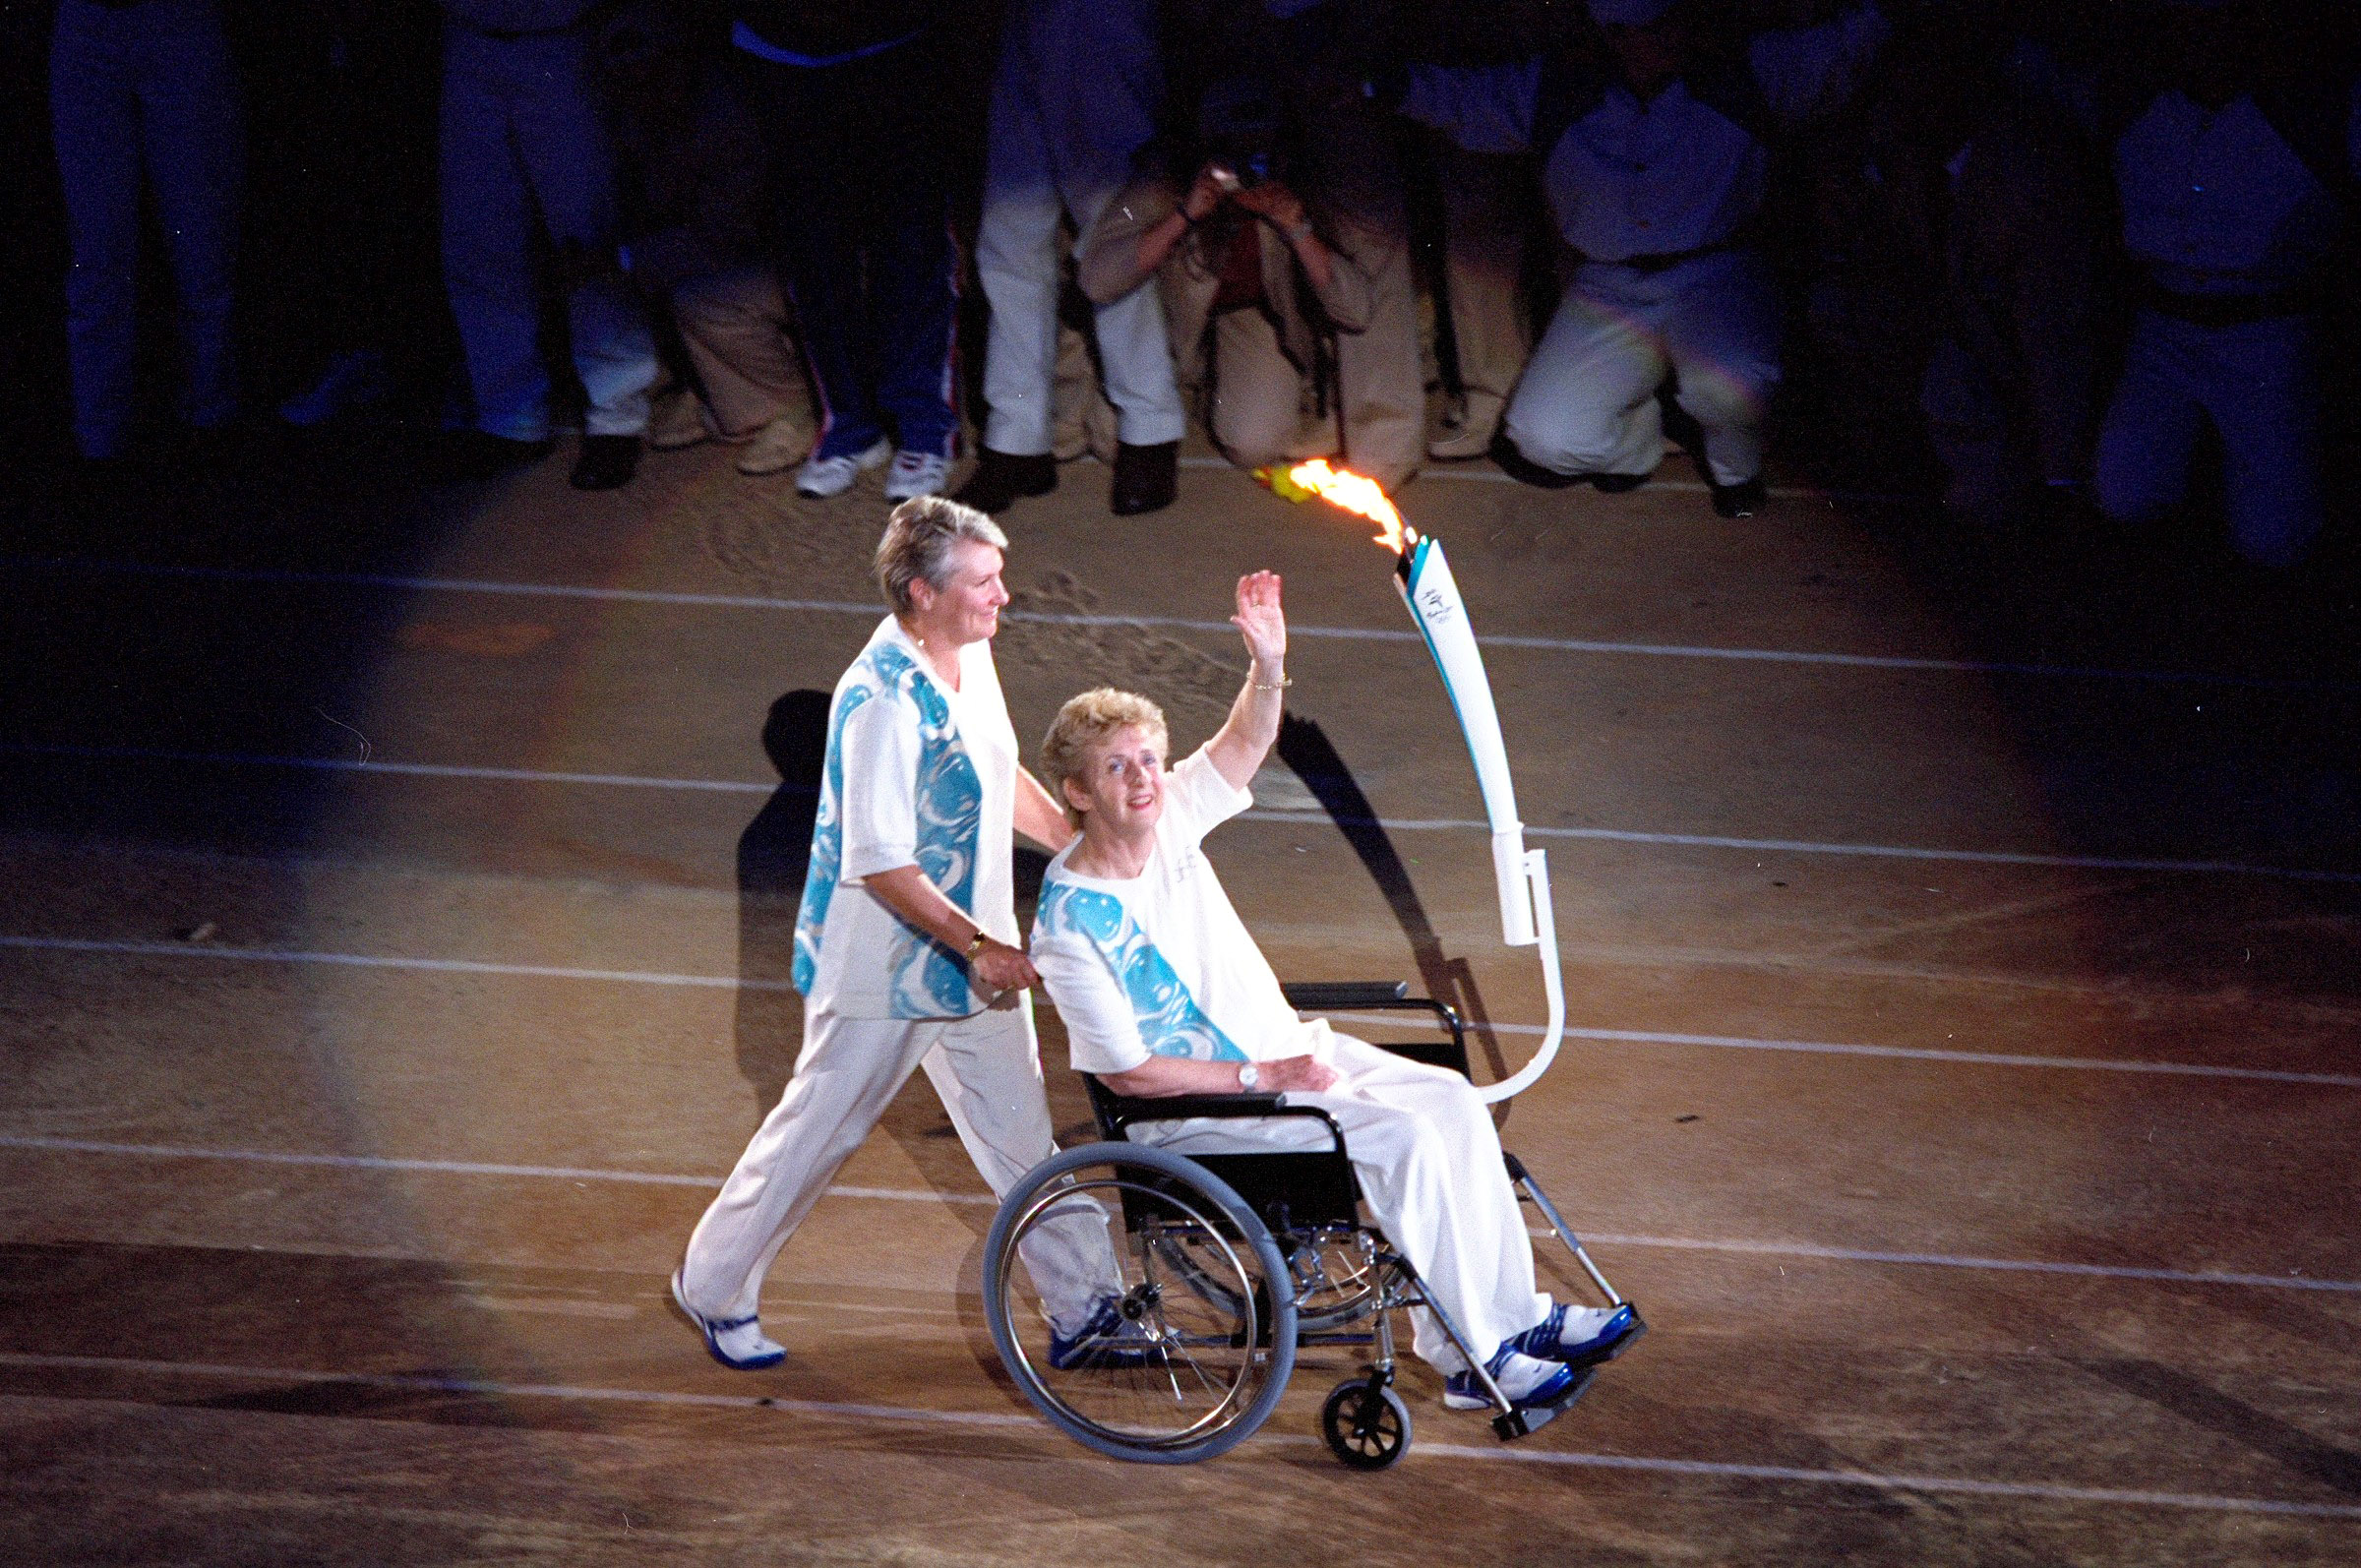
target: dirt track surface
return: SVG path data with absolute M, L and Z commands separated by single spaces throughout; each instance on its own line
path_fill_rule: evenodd
M 1312 1436 L 1318 1401 L 1353 1359 L 1309 1353 L 1266 1432 L 1223 1461 L 1171 1471 L 1100 1461 L 1041 1424 L 998 1366 L 976 1290 L 991 1202 L 919 1078 L 780 1259 L 764 1306 L 787 1365 L 750 1376 L 713 1366 L 666 1304 L 664 1283 L 696 1215 L 791 1069 L 801 1021 L 785 980 L 816 703 L 874 625 L 875 484 L 816 506 L 705 450 L 658 457 L 621 494 L 570 493 L 561 460 L 495 485 L 421 493 L 284 470 L 86 530 L 31 530 L 0 625 L 23 679 L 1 708 L 0 1561 L 259 1563 L 2346 1563 L 2361 1558 L 2361 1245 L 2351 1133 L 2361 1092 L 2361 842 L 2353 807 L 2353 685 L 2053 606 L 2040 638 L 1944 600 L 1895 551 L 1892 508 L 1787 491 L 1759 518 L 1724 523 L 1678 476 L 1619 499 L 1432 474 L 1403 504 L 1447 548 L 1486 649 L 1526 819 L 1550 860 L 1574 1034 L 1503 1129 L 1655 1328 L 1563 1420 L 1509 1448 L 1408 1369 L 1417 1446 L 1383 1477 L 1346 1474 Z M 1229 585 L 1258 566 L 1287 575 L 1294 722 L 1250 814 L 1209 845 L 1241 911 L 1287 979 L 1407 978 L 1470 1007 L 1489 1073 L 1523 1060 L 1543 1013 L 1537 966 L 1500 945 L 1479 798 L 1442 691 L 1362 528 L 1196 461 L 1165 515 L 1111 519 L 1094 465 L 1006 518 L 1018 603 L 997 646 L 1020 736 L 1084 684 L 1134 685 L 1166 704 L 1180 748 L 1210 732 L 1240 679 Z M 1079 1137 L 1088 1116 L 1044 1012 L 1058 1124 Z

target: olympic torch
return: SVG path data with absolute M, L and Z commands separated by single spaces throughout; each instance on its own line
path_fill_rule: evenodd
M 1395 582 L 1437 667 L 1466 740 L 1485 809 L 1505 945 L 1540 947 L 1548 1020 L 1540 1049 L 1518 1073 L 1480 1090 L 1483 1100 L 1495 1103 L 1523 1091 L 1545 1071 L 1559 1046 L 1565 1020 L 1562 983 L 1544 851 L 1526 848 L 1505 748 L 1488 677 L 1441 542 L 1407 525 L 1380 487 L 1367 478 L 1315 459 L 1285 470 L 1258 470 L 1276 494 L 1298 502 L 1316 496 L 1381 525 L 1374 541 L 1396 555 Z

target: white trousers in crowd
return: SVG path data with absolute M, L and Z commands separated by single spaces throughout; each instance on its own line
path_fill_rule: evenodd
M 1084 235 L 1130 175 L 1129 153 L 1153 132 L 1154 85 L 1159 78 L 1152 9 L 1128 0 L 1032 0 L 1013 14 L 990 103 L 986 183 L 977 245 L 977 266 L 991 313 L 985 364 L 986 447 L 1015 456 L 1052 452 L 1052 390 L 1058 351 L 1057 308 L 1062 277 L 1059 225 L 1063 215 Z M 1094 312 L 1106 392 L 1118 412 L 1118 439 L 1133 446 L 1180 441 L 1186 427 L 1161 300 L 1152 280 Z
M 1761 474 L 1766 406 L 1781 378 L 1778 304 L 1761 263 L 1747 252 L 1727 249 L 1649 272 L 1600 262 L 1582 266 L 1526 368 L 1503 422 L 1513 444 L 1533 463 L 1559 474 L 1648 474 L 1661 462 L 1664 447 L 1658 390 L 1670 371 L 1678 405 L 1703 427 L 1706 463 L 1714 483 L 1734 486 Z
M 1368 1211 L 1481 1357 L 1543 1320 L 1551 1300 L 1538 1292 L 1531 1243 L 1492 1122 L 1470 1082 L 1458 1074 L 1408 1060 L 1347 1036 L 1331 1035 L 1325 1057 L 1340 1081 L 1324 1093 L 1288 1092 L 1285 1103 L 1319 1107 L 1341 1125 Z M 1206 1119 L 1135 1126 L 1134 1133 L 1181 1155 L 1328 1146 L 1328 1130 L 1306 1117 L 1253 1122 Z M 1414 1351 L 1445 1373 L 1465 1370 L 1463 1359 L 1428 1311 L 1414 1311 Z
M 2104 513 L 2122 521 L 2149 521 L 2178 507 L 2185 495 L 2198 436 L 2210 420 L 2222 441 L 2226 507 L 2233 544 L 2243 556 L 2264 566 L 2284 567 L 2300 559 L 2322 527 L 2314 324 L 2307 316 L 2285 316 L 2230 327 L 2203 327 L 2145 310 L 2137 315 L 2120 380 L 2101 429 L 2094 484 Z
M 763 1275 L 847 1158 L 860 1146 L 913 1070 L 923 1064 L 972 1161 L 997 1195 L 1056 1152 L 1028 996 L 1017 1007 L 951 1019 L 855 1019 L 808 1008 L 804 1047 L 791 1081 L 691 1236 L 682 1270 L 683 1295 L 696 1312 L 723 1319 L 757 1314 Z M 1022 1255 L 1045 1306 L 1061 1332 L 1079 1330 L 1100 1296 L 1116 1291 L 1119 1279 L 1104 1211 L 1071 1204 L 1026 1238 Z
M 212 0 L 149 0 L 126 7 L 63 0 L 57 11 L 50 62 L 53 135 L 68 221 L 70 261 L 66 291 L 75 439 L 86 456 L 120 456 L 135 410 L 135 295 L 143 183 L 154 205 L 172 280 L 187 383 L 181 412 L 197 428 L 224 426 L 236 413 L 232 337 L 237 218 L 243 179 L 243 154 L 237 84 L 222 24 Z
M 515 440 L 537 441 L 550 434 L 549 374 L 538 351 L 539 294 L 533 235 L 538 224 L 554 246 L 574 241 L 591 253 L 612 249 L 618 233 L 606 142 L 592 94 L 587 30 L 495 39 L 454 23 L 447 26 L 441 124 L 441 174 L 444 270 L 482 431 Z M 658 364 L 648 329 L 621 277 L 609 276 L 575 288 L 567 301 L 573 359 L 588 398 L 583 427 L 591 436 L 643 433 Z

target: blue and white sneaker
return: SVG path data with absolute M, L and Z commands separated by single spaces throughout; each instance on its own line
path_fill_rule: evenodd
M 1053 1325 L 1049 1357 L 1051 1366 L 1060 1372 L 1091 1368 L 1134 1368 L 1148 1364 L 1156 1354 L 1155 1344 L 1141 1324 L 1122 1315 L 1118 1297 L 1101 1297 L 1088 1321 L 1071 1336 L 1059 1334 Z
M 736 1370 L 757 1370 L 780 1364 L 786 1357 L 785 1350 L 762 1334 L 757 1316 L 730 1319 L 708 1318 L 692 1307 L 685 1298 L 680 1271 L 676 1269 L 671 1281 L 671 1293 L 676 1305 L 699 1331 L 708 1352 L 717 1362 Z
M 1526 1355 L 1577 1366 L 1597 1365 L 1617 1357 L 1648 1330 L 1646 1324 L 1629 1301 L 1612 1308 L 1570 1308 L 1562 1303 L 1554 1304 L 1546 1318 L 1509 1343 Z
M 1515 1340 L 1502 1345 L 1485 1368 L 1516 1410 L 1526 1410 L 1547 1405 L 1574 1388 L 1578 1380 L 1574 1368 L 1521 1353 Z M 1492 1403 L 1472 1371 L 1452 1374 L 1446 1379 L 1442 1401 L 1447 1409 L 1472 1411 L 1492 1409 Z

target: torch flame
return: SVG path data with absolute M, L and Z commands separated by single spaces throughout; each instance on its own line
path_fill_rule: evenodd
M 1274 491 L 1289 500 L 1300 501 L 1315 495 L 1346 511 L 1377 522 L 1381 528 L 1372 541 L 1397 555 L 1406 550 L 1406 527 L 1399 513 L 1374 480 L 1352 471 L 1332 468 L 1325 459 L 1315 458 L 1285 470 L 1267 469 L 1257 472 Z

